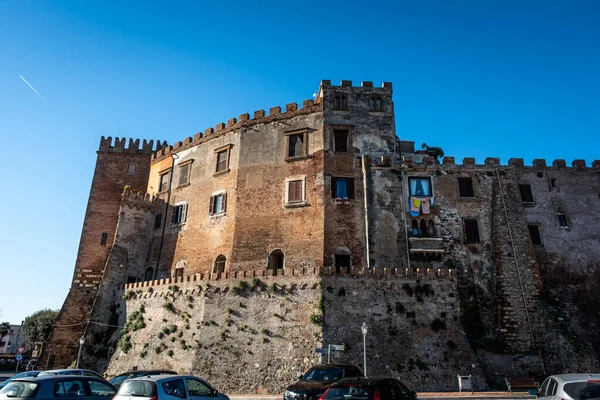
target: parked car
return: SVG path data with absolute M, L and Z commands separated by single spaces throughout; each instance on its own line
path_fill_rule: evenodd
M 343 378 L 352 377 L 361 377 L 363 374 L 359 368 L 353 365 L 343 364 L 320 364 L 312 367 L 303 375 L 299 377 L 298 381 L 288 387 L 284 393 L 283 400 L 316 400 L 328 389 L 331 384 Z
M 120 374 L 113 378 L 108 381 L 118 389 L 125 380 L 133 378 L 142 376 L 155 375 L 177 375 L 177 372 L 168 370 L 136 370 Z
M 1 389 L 7 384 L 10 382 L 15 379 L 31 377 L 35 377 L 42 371 L 27 371 L 15 375 L 7 379 L 0 383 L 0 389 Z
M 547 400 L 555 399 L 574 400 L 581 400 L 596 399 L 600 398 L 600 374 L 562 374 L 549 376 L 542 384 L 538 393 L 537 398 Z
M 44 376 L 63 375 L 74 375 L 94 377 L 99 378 L 105 380 L 103 376 L 96 372 L 91 370 L 81 369 L 58 369 L 54 370 L 41 371 L 38 376 L 40 377 Z
M 191 400 L 200 400 L 209 397 L 219 400 L 229 400 L 229 397 L 219 392 L 208 383 L 200 378 L 193 376 L 165 375 L 144 376 L 125 380 L 121 385 L 114 400 L 130 400 L 133 396 L 138 400 L 171 400 L 175 397 Z
M 333 383 L 322 396 L 323 400 L 416 400 L 416 392 L 408 389 L 403 383 L 396 379 L 388 377 L 369 378 L 361 377 L 359 378 L 345 378 Z
M 116 389 L 109 383 L 103 379 L 97 377 L 68 375 L 47 375 L 40 377 L 15 379 L 0 390 L 0 399 L 9 399 L 13 400 L 26 399 L 35 399 L 46 400 L 56 398 L 63 400 L 75 399 L 80 400 L 106 400 L 111 398 L 116 394 Z

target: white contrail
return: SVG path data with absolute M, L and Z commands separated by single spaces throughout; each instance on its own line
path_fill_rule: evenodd
M 19 75 L 22 80 L 36 93 L 39 97 L 46 101 L 46 100 L 31 84 L 21 75 Z

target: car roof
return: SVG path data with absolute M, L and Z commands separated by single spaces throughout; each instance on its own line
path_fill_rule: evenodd
M 39 376 L 34 377 L 25 377 L 16 379 L 11 382 L 19 381 L 24 382 L 35 382 L 53 380 L 79 380 L 83 378 L 92 379 L 96 379 L 101 380 L 101 378 L 94 376 L 69 375 L 47 375 Z
M 158 374 L 154 375 L 147 375 L 139 376 L 126 380 L 128 381 L 149 380 L 155 381 L 157 382 L 165 380 L 169 380 L 172 378 L 184 378 L 193 377 L 191 376 L 179 375 L 175 374 L 171 375 L 163 374 Z
M 78 372 L 85 371 L 97 373 L 95 371 L 84 369 L 53 369 L 55 370 L 51 370 L 41 371 L 44 372 L 56 373 L 67 372 Z
M 177 375 L 177 372 L 170 370 L 156 369 L 154 370 L 134 370 L 119 374 L 119 375 L 116 376 L 137 375 L 163 375 L 167 374 L 172 375 Z
M 600 380 L 600 374 L 596 373 L 597 374 L 587 373 L 583 374 L 583 373 L 577 374 L 563 374 L 553 375 L 549 377 L 564 383 L 576 381 L 599 380 Z
M 333 383 L 332 386 L 336 387 L 337 386 L 342 386 L 346 384 L 357 384 L 365 386 L 377 385 L 379 383 L 385 380 L 395 380 L 391 377 L 367 377 L 369 378 L 361 377 L 350 377 L 348 378 L 344 378 Z
M 334 367 L 337 368 L 354 367 L 359 368 L 351 364 L 347 364 L 337 363 L 335 364 L 318 364 L 311 367 L 310 369 L 321 369 Z

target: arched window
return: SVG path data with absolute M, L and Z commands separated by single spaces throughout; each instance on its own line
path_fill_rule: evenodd
M 336 273 L 341 273 L 341 268 L 347 268 L 350 272 L 351 262 L 351 253 L 348 247 L 340 246 L 335 249 L 334 254 L 334 258 Z
M 152 267 L 148 267 L 145 272 L 144 277 L 144 281 L 149 281 L 153 279 L 153 269 Z
M 334 103 L 333 105 L 334 109 L 340 109 L 341 107 L 341 101 L 340 96 L 335 96 L 334 99 Z
M 562 228 L 568 228 L 569 225 L 568 224 L 567 218 L 562 208 L 558 208 L 557 213 L 557 217 L 559 225 Z
M 219 255 L 215 260 L 213 269 L 213 273 L 221 273 L 225 272 L 226 261 L 226 257 L 223 255 Z
M 273 250 L 269 256 L 268 263 L 268 269 L 282 269 L 284 266 L 284 256 L 283 252 L 279 249 L 275 249 L 277 250 Z
M 419 228 L 418 221 L 416 220 L 412 220 L 411 227 L 411 236 L 416 237 L 418 237 L 420 232 L 419 233 Z
M 430 236 L 428 234 L 427 223 L 425 220 L 421 220 L 420 223 L 420 230 L 422 237 L 426 237 Z
M 435 226 L 433 220 L 429 220 L 428 225 L 428 227 L 427 232 L 429 237 L 435 237 L 436 235 L 435 230 Z
M 340 108 L 342 109 L 346 109 L 347 107 L 347 103 L 346 96 L 341 96 L 341 103 Z

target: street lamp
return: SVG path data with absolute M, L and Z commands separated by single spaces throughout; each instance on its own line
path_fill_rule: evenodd
M 79 368 L 79 365 L 82 348 L 85 342 L 85 338 L 83 335 L 79 340 L 79 344 L 80 344 L 79 348 L 76 363 L 76 367 L 74 368 Z
M 364 376 L 367 377 L 367 367 L 366 348 L 366 337 L 368 330 L 367 324 L 363 322 L 363 326 L 362 324 L 361 329 L 363 336 L 363 342 L 364 366 Z

